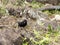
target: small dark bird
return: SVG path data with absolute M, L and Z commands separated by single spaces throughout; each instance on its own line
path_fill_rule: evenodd
M 25 27 L 27 24 L 27 20 L 23 20 L 22 22 L 18 22 L 18 26 L 21 27 Z

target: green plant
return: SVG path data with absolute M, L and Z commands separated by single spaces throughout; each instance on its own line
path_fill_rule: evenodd
M 44 4 L 37 2 L 35 0 L 30 3 L 33 9 L 34 8 L 39 8 L 44 5 Z
M 56 31 L 52 29 L 52 26 L 50 25 L 48 25 L 48 29 L 47 33 L 45 33 L 41 35 L 40 33 L 41 32 L 34 29 L 34 34 L 35 36 L 30 38 L 29 40 L 32 42 L 32 45 L 49 45 L 50 43 L 58 41 L 58 37 L 60 33 L 58 33 L 60 32 L 56 30 Z M 22 44 L 24 45 L 28 45 L 29 41 L 26 41 L 26 42 Z M 24 39 L 26 40 L 26 38 Z M 42 30 L 42 32 L 43 32 L 43 31 Z
M 43 10 L 42 12 L 46 13 L 47 14 L 49 15 L 47 16 L 52 16 L 54 14 L 60 14 L 60 10 Z
M 38 31 L 34 30 L 34 34 L 35 34 L 35 39 L 34 38 L 31 38 L 31 40 L 35 45 L 46 45 L 49 44 L 50 41 L 48 37 L 44 37 L 41 40 L 40 37 L 41 36 Z M 37 40 L 34 40 L 37 39 Z M 39 40 L 38 40 L 39 39 Z
M 8 15 L 8 13 L 7 9 L 3 8 L 5 7 L 0 7 L 0 15 Z
M 26 0 L 17 0 L 16 3 L 17 6 L 23 6 L 24 5 L 24 1 Z
M 24 38 L 23 43 L 23 45 L 28 45 L 28 42 L 24 40 L 26 40 L 26 38 Z

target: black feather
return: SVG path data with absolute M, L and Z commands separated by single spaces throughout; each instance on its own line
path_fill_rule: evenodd
M 25 27 L 27 24 L 27 20 L 23 20 L 22 22 L 18 22 L 18 26 L 21 27 Z

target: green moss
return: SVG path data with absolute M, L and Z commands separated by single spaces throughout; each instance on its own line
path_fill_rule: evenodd
M 54 14 L 60 14 L 60 10 L 45 10 L 41 12 L 48 14 L 48 16 L 52 16 Z
M 39 8 L 44 5 L 44 4 L 34 1 L 33 1 L 29 4 L 31 4 L 32 8 Z

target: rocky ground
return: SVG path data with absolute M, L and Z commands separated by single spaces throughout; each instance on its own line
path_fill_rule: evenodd
M 33 9 L 33 8 L 29 6 L 25 6 L 21 8 L 20 6 L 14 6 L 11 4 L 7 4 L 5 7 L 6 8 L 3 8 L 3 10 L 6 9 L 6 13 L 8 14 L 3 13 L 3 15 L 1 12 L 0 16 L 1 14 L 0 19 L 0 45 L 59 45 L 60 43 L 60 39 L 59 41 L 60 37 L 60 30 L 59 32 L 60 28 L 60 15 L 59 14 L 55 14 L 55 15 L 49 17 L 48 14 L 45 13 L 36 9 Z M 27 24 L 23 27 L 19 26 L 18 22 L 24 21 L 22 20 L 27 20 Z M 1 7 L 2 7 L 4 6 L 0 6 Z

